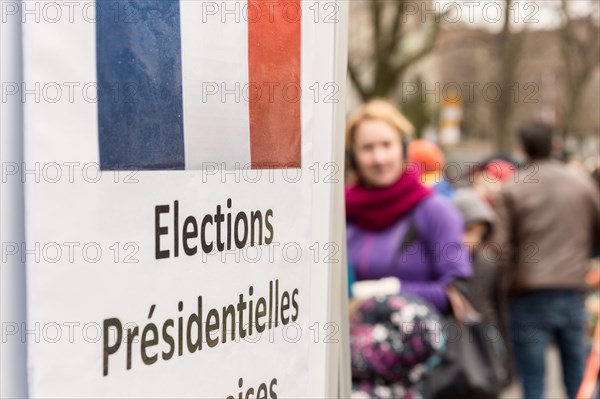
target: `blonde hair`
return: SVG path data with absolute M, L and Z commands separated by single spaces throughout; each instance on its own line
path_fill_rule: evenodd
M 387 123 L 397 131 L 401 140 L 413 136 L 414 132 L 414 127 L 408 120 L 393 104 L 386 100 L 382 99 L 373 99 L 360 107 L 348 120 L 346 131 L 346 145 L 347 155 L 351 158 L 353 158 L 352 152 L 356 134 L 356 130 L 361 123 L 366 120 L 381 120 Z M 351 169 L 354 169 L 353 161 L 348 163 Z
M 413 136 L 415 129 L 413 126 L 399 110 L 389 101 L 377 98 L 361 106 L 350 118 L 346 130 L 346 143 L 351 147 L 354 143 L 354 139 L 358 125 L 362 122 L 369 119 L 379 119 L 387 123 L 399 132 L 401 138 Z

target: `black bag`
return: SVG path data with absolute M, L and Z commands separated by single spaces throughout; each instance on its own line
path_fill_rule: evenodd
M 502 361 L 502 353 L 506 352 L 500 333 L 496 334 L 494 342 L 486 336 L 486 327 L 483 321 L 483 316 L 472 306 L 473 300 L 470 294 L 467 279 L 457 279 L 447 288 L 447 294 L 453 313 L 446 318 L 443 331 L 449 336 L 446 343 L 446 351 L 440 364 L 435 367 L 423 383 L 423 394 L 426 399 L 488 399 L 496 398 L 509 379 L 508 371 Z M 395 255 L 394 262 L 401 255 L 403 251 L 419 239 L 419 233 L 413 218 Z
M 444 330 L 447 336 L 446 351 L 441 362 L 428 377 L 424 386 L 424 398 L 431 399 L 475 398 L 479 399 L 496 398 L 502 388 L 507 377 L 506 371 L 501 361 L 500 351 L 503 344 L 498 334 L 495 343 L 487 337 L 481 315 L 477 312 L 463 293 L 464 288 L 459 281 L 448 288 L 448 297 L 454 313 L 454 317 L 448 317 Z

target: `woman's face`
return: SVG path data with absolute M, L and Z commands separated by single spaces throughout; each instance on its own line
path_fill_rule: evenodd
M 357 164 L 358 172 L 362 179 L 369 185 L 377 187 L 385 187 L 394 184 L 402 173 L 402 145 L 399 133 L 390 125 L 386 122 L 381 120 L 372 119 L 363 121 L 357 126 L 354 140 L 353 151 Z

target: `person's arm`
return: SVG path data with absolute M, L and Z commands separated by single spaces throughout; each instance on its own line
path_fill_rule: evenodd
M 498 264 L 500 272 L 504 277 L 504 281 L 510 285 L 514 271 L 512 270 L 514 266 L 514 254 L 516 249 L 513 244 L 514 240 L 513 233 L 514 227 L 512 224 L 512 209 L 509 194 L 506 190 L 502 190 L 494 199 L 494 208 L 496 212 L 497 218 L 496 228 L 491 241 L 488 245 L 489 251 L 495 251 L 498 259 Z M 512 287 L 508 286 L 502 288 L 510 290 Z
M 420 239 L 424 245 L 426 253 L 424 259 L 428 263 L 422 266 L 431 268 L 431 281 L 410 281 L 402 280 L 402 292 L 412 294 L 424 298 L 442 312 L 447 309 L 448 303 L 446 292 L 448 286 L 454 279 L 472 276 L 472 267 L 468 249 L 464 245 L 462 239 L 464 224 L 462 217 L 457 209 L 450 203 L 441 198 L 435 199 L 422 210 L 422 214 L 416 218 Z
M 592 249 L 594 257 L 600 257 L 600 191 L 597 186 L 592 188 L 592 195 L 593 209 L 592 220 L 594 224 L 592 228 L 593 233 L 592 238 Z
M 410 294 L 424 299 L 435 307 L 441 312 L 445 312 L 448 306 L 448 302 L 446 294 L 446 290 L 450 281 L 415 282 L 403 282 L 403 289 L 402 293 Z

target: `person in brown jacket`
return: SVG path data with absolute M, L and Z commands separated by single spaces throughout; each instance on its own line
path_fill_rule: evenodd
M 517 369 L 527 399 L 543 398 L 545 368 L 544 353 L 551 341 L 555 341 L 560 351 L 564 382 L 569 398 L 575 398 L 583 373 L 585 357 L 583 340 L 585 319 L 584 310 L 585 278 L 594 244 L 600 234 L 600 201 L 598 191 L 590 177 L 568 170 L 561 162 L 550 159 L 553 137 L 552 128 L 546 124 L 534 123 L 522 129 L 519 133 L 522 146 L 530 161 L 502 188 L 496 208 L 499 221 L 497 239 L 499 243 L 501 264 L 505 272 L 509 303 L 510 326 Z

